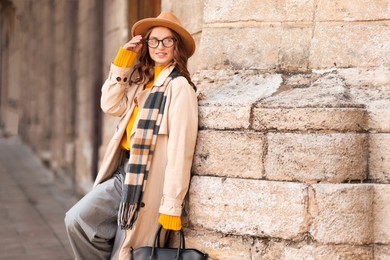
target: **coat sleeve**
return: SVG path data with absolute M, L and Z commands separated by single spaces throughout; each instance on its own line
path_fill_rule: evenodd
M 126 110 L 128 103 L 128 98 L 126 94 L 126 91 L 129 85 L 130 68 L 124 68 L 116 66 L 112 63 L 108 77 L 103 85 L 102 89 L 101 102 L 101 107 L 104 112 L 110 115 L 115 116 L 121 116 Z
M 198 127 L 198 104 L 195 92 L 187 80 L 183 77 L 178 77 L 172 81 L 172 85 L 171 100 L 168 109 L 168 127 L 167 164 L 165 171 L 165 175 L 163 191 L 163 195 L 159 211 L 160 213 L 175 216 L 181 216 L 183 200 L 188 190 L 191 174 L 191 168 L 196 142 Z

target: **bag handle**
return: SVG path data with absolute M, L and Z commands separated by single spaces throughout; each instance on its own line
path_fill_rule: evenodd
M 154 243 L 152 249 L 151 256 L 148 258 L 151 260 L 155 260 L 156 258 L 155 248 L 158 247 L 159 247 L 160 234 L 162 229 L 162 225 L 159 225 L 159 228 L 158 228 L 154 239 Z M 175 260 L 179 260 L 180 258 L 180 250 L 185 249 L 185 242 L 184 233 L 182 229 L 181 229 L 177 232 L 179 232 L 179 236 L 180 240 L 176 255 Z

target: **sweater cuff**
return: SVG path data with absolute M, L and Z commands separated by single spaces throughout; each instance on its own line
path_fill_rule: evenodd
M 171 230 L 180 230 L 182 226 L 181 224 L 181 220 L 180 216 L 172 216 L 164 214 L 160 214 L 158 221 L 158 223 L 162 225 L 164 229 Z
M 137 53 L 134 52 L 129 50 L 124 49 L 121 47 L 118 52 L 113 62 L 113 64 L 119 67 L 131 67 L 135 60 L 137 56 Z

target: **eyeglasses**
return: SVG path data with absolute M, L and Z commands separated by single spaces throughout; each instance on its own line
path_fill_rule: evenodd
M 156 39 L 158 38 L 151 38 L 147 40 L 146 41 L 148 46 L 152 48 L 157 48 L 160 42 L 161 42 L 164 47 L 168 48 L 172 47 L 177 40 L 175 38 L 167 37 L 161 40 Z

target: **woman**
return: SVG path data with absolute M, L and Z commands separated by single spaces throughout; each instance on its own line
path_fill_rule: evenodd
M 76 259 L 130 259 L 131 248 L 152 245 L 154 236 L 159 224 L 166 229 L 177 230 L 181 229 L 181 214 L 184 198 L 188 190 L 190 178 L 190 172 L 197 134 L 198 120 L 198 110 L 195 89 L 187 69 L 187 60 L 195 52 L 195 43 L 190 33 L 183 28 L 179 20 L 171 12 L 163 12 L 156 18 L 143 19 L 133 25 L 132 30 L 133 38 L 120 49 L 111 67 L 109 75 L 102 88 L 101 106 L 104 112 L 121 118 L 109 144 L 92 190 L 66 213 L 65 222 L 68 234 Z M 132 65 L 137 57 L 138 63 Z

